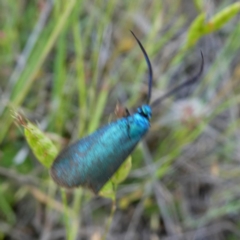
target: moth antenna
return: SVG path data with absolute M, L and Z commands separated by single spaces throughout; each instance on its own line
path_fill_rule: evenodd
M 151 105 L 153 107 L 154 107 L 159 104 L 165 99 L 172 95 L 172 94 L 176 92 L 182 88 L 186 87 L 185 86 L 194 84 L 200 77 L 203 71 L 204 65 L 204 57 L 202 52 L 200 49 L 201 57 L 201 64 L 199 72 L 194 76 L 187 80 L 170 90 L 162 96 L 155 100 Z
M 149 73 L 148 89 L 147 104 L 149 104 L 151 99 L 152 87 L 152 83 L 153 73 L 151 63 L 149 59 L 148 55 L 145 50 L 141 43 L 134 33 L 130 30 L 130 31 L 136 40 L 140 47 L 143 53 L 148 67 Z

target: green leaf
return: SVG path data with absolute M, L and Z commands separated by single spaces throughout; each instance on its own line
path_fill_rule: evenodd
M 132 158 L 133 157 L 129 156 L 120 167 L 116 172 L 111 179 L 114 184 L 118 184 L 124 181 L 127 177 L 131 169 L 132 165 Z
M 187 36 L 187 40 L 185 46 L 185 48 L 189 48 L 195 44 L 198 40 L 200 37 L 204 35 L 206 31 L 205 26 L 205 20 L 206 16 L 205 13 L 201 13 L 201 14 L 197 16 L 189 28 Z
M 111 198 L 109 199 L 115 200 L 116 196 L 115 186 L 113 182 L 110 179 L 104 186 L 99 193 L 99 195 L 106 198 Z
M 240 3 L 238 2 L 227 7 L 220 12 L 214 15 L 212 19 L 208 22 L 207 23 L 205 22 L 206 18 L 206 14 L 205 13 L 201 13 L 201 14 L 197 16 L 189 28 L 187 36 L 187 40 L 184 49 L 187 49 L 195 45 L 198 40 L 205 35 L 213 32 L 218 30 L 232 18 L 239 12 L 240 8 Z
M 206 28 L 206 33 L 210 33 L 218 30 L 225 24 L 230 20 L 239 12 L 240 8 L 240 3 L 238 2 L 227 7 L 220 12 L 213 16 L 213 18 L 207 23 Z
M 27 122 L 27 124 L 24 128 L 24 133 L 27 141 L 30 147 L 37 158 L 41 164 L 43 164 L 45 167 L 50 168 L 55 157 L 56 157 L 58 152 L 56 147 L 48 137 L 35 125 L 29 122 Z
M 30 122 L 24 117 L 15 111 L 13 117 L 16 119 L 17 123 L 24 127 L 24 134 L 29 145 L 34 154 L 41 164 L 48 168 L 51 166 L 54 160 L 58 153 L 57 147 L 55 146 L 49 137 L 44 134 L 38 127 Z

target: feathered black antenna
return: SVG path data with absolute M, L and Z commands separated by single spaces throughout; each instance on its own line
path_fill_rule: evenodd
M 152 87 L 152 83 L 153 73 L 151 63 L 147 54 L 144 48 L 139 40 L 132 31 L 131 32 L 138 43 L 143 53 L 148 66 L 149 74 L 148 89 L 147 104 L 149 104 L 151 99 Z
M 185 88 L 183 87 L 188 86 L 196 82 L 200 77 L 203 71 L 204 65 L 204 59 L 202 51 L 201 52 L 201 64 L 199 72 L 194 76 L 187 80 L 170 90 L 162 96 L 155 100 L 151 105 L 153 107 L 157 105 L 163 101 L 165 99 L 182 88 Z

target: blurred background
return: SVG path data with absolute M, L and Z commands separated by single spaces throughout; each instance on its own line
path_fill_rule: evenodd
M 0 189 L 0 239 L 29 239 L 54 240 L 97 239 L 196 240 L 240 240 L 240 134 L 239 130 L 240 72 L 240 2 L 231 0 L 196 0 L 164 1 L 140 0 L 136 1 L 62 0 L 0 0 Z M 33 139 L 33 145 L 27 143 L 26 125 L 27 119 L 44 135 L 32 133 L 54 145 L 58 151 L 68 144 L 94 131 L 101 126 L 116 118 L 114 112 L 117 104 L 132 111 L 146 102 L 148 87 L 148 71 L 143 55 L 129 30 L 133 31 L 141 41 L 149 55 L 153 66 L 154 76 L 152 102 L 174 86 L 196 74 L 201 66 L 201 50 L 205 61 L 203 73 L 198 82 L 181 90 L 154 108 L 151 129 L 132 154 L 128 177 L 119 183 L 110 197 L 106 194 L 96 196 L 88 190 L 80 188 L 66 191 L 60 189 L 50 178 L 48 168 L 44 162 L 49 154 L 48 147 L 37 155 Z

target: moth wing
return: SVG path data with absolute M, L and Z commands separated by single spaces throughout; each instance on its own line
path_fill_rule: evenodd
M 61 152 L 54 162 L 51 168 L 51 177 L 61 186 L 69 188 L 81 185 L 90 188 L 96 193 L 100 190 L 103 186 L 112 176 L 124 161 L 128 157 L 147 130 L 141 130 L 141 134 L 129 135 L 131 126 L 129 123 L 128 118 L 123 118 L 119 120 L 111 123 L 101 128 L 92 134 L 78 141 Z

